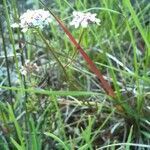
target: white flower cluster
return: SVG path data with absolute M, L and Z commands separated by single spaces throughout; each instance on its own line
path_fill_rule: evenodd
M 96 18 L 96 15 L 98 14 L 92 14 L 89 12 L 86 13 L 74 11 L 73 13 L 73 17 L 74 17 L 72 21 L 71 20 L 70 25 L 74 25 L 76 29 L 77 28 L 81 25 L 83 28 L 87 28 L 88 24 L 91 23 L 97 23 L 95 24 L 100 25 L 100 19 Z
M 31 74 L 39 71 L 39 68 L 36 63 L 33 63 L 29 61 L 31 60 L 26 60 L 24 66 L 21 66 L 20 73 L 25 76 L 28 74 Z
M 15 23 L 10 26 L 13 28 L 18 28 L 18 27 L 22 28 L 22 32 L 26 32 L 29 28 L 38 28 L 42 29 L 50 23 L 52 22 L 52 17 L 50 13 L 48 12 L 50 11 L 46 11 L 42 9 L 37 9 L 39 10 L 27 10 L 27 12 L 26 12 L 20 16 L 20 22 L 19 24 Z

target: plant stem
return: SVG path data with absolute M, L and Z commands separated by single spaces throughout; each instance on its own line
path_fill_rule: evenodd
M 10 40 L 12 47 L 15 61 L 16 67 L 16 68 L 20 82 L 20 84 L 22 84 L 21 79 L 21 77 L 19 69 L 19 64 L 16 51 L 15 46 L 15 42 L 12 30 L 10 24 L 10 19 L 8 9 L 8 7 L 6 3 L 6 0 L 3 0 L 3 4 L 6 18 L 7 26 L 8 31 Z
M 78 52 L 77 49 L 73 54 L 72 58 L 70 58 L 70 62 L 68 63 L 64 66 L 65 68 L 71 64 L 76 56 L 77 56 Z M 79 37 L 79 41 L 78 44 L 80 44 L 85 31 L 85 29 L 83 29 Z
M 0 19 L 0 30 L 2 38 L 3 46 L 2 44 L 3 47 L 5 58 L 7 72 L 8 82 L 9 87 L 13 86 L 11 84 L 10 72 L 9 69 L 9 64 L 7 54 L 6 45 L 4 35 L 4 31 L 3 30 L 1 18 Z M 13 103 L 12 99 L 13 97 L 12 90 L 9 90 L 10 94 L 10 98 L 11 100 L 10 99 L 12 107 L 13 109 Z
M 61 67 L 65 75 L 66 82 L 68 80 L 66 71 L 64 67 L 60 61 L 57 57 L 55 53 L 52 49 L 52 48 L 48 42 L 47 42 L 46 38 L 45 38 L 40 30 L 37 30 L 40 36 L 48 48 L 55 59 Z
M 70 32 L 60 19 L 56 16 L 55 15 L 51 10 L 47 8 L 51 14 L 62 28 L 67 35 L 70 40 L 74 45 L 76 48 L 81 54 L 84 59 L 88 64 L 90 69 L 97 77 L 100 81 L 101 82 L 100 86 L 102 86 L 102 87 L 106 92 L 109 96 L 114 97 L 112 98 L 116 97 L 116 96 L 113 89 L 112 88 L 109 84 L 104 78 L 100 71 L 99 71 L 94 63 L 83 49 L 78 43 Z M 40 0 L 41 3 L 45 6 L 43 2 Z

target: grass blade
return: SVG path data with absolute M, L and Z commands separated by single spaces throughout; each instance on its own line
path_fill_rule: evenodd
M 97 76 L 101 83 L 102 88 L 104 89 L 109 96 L 114 97 L 115 97 L 115 94 L 113 90 L 109 84 L 104 78 L 100 71 L 99 71 L 94 63 L 87 54 L 82 48 L 80 45 L 75 39 L 67 28 L 58 17 L 56 17 L 54 13 L 49 9 L 48 9 L 51 14 L 56 20 L 58 23 L 62 28 L 66 34 L 69 38 L 72 43 L 73 43 L 76 48 L 81 54 L 85 60 L 88 64 L 91 71 Z M 45 6 L 43 3 L 44 2 L 39 1 L 44 5 Z
M 48 136 L 52 138 L 56 141 L 61 144 L 61 145 L 64 149 L 65 150 L 69 150 L 69 149 L 63 141 L 55 135 L 51 133 L 47 132 L 43 133 L 47 136 Z

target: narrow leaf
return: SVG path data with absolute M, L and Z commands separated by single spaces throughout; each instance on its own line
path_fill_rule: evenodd
M 60 19 L 57 17 L 55 15 L 51 10 L 47 8 L 53 17 L 55 18 L 58 23 L 62 28 L 69 38 L 72 43 L 73 43 L 76 48 L 80 53 L 85 60 L 88 64 L 90 69 L 97 77 L 100 80 L 102 88 L 104 89 L 109 96 L 114 97 L 115 97 L 115 94 L 113 90 L 109 84 L 104 78 L 100 71 L 98 70 L 96 66 L 87 54 L 82 48 L 79 43 L 78 43 L 70 32 Z M 43 2 L 39 1 L 43 4 L 44 6 Z

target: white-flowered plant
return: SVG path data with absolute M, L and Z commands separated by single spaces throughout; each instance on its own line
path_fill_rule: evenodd
M 86 13 L 74 11 L 73 14 L 73 19 L 70 23 L 70 25 L 76 26 L 74 27 L 77 28 L 81 25 L 81 27 L 86 28 L 88 27 L 88 24 L 93 23 L 97 23 L 95 24 L 100 25 L 100 19 L 96 18 L 97 13 L 96 15 L 95 13 L 93 14 L 89 12 Z
M 42 29 L 50 23 L 51 23 L 53 19 L 52 18 L 51 13 L 50 15 L 49 11 L 45 11 L 44 9 L 39 9 L 37 10 L 27 10 L 27 12 L 26 12 L 20 16 L 20 22 L 19 24 L 15 23 L 11 25 L 12 28 L 16 28 L 20 27 L 22 30 L 22 32 L 26 32 L 29 28 L 38 28 Z
M 36 63 L 30 62 L 30 60 L 26 60 L 24 66 L 21 66 L 20 73 L 25 76 L 28 74 L 30 74 L 35 73 L 39 71 L 39 68 Z

